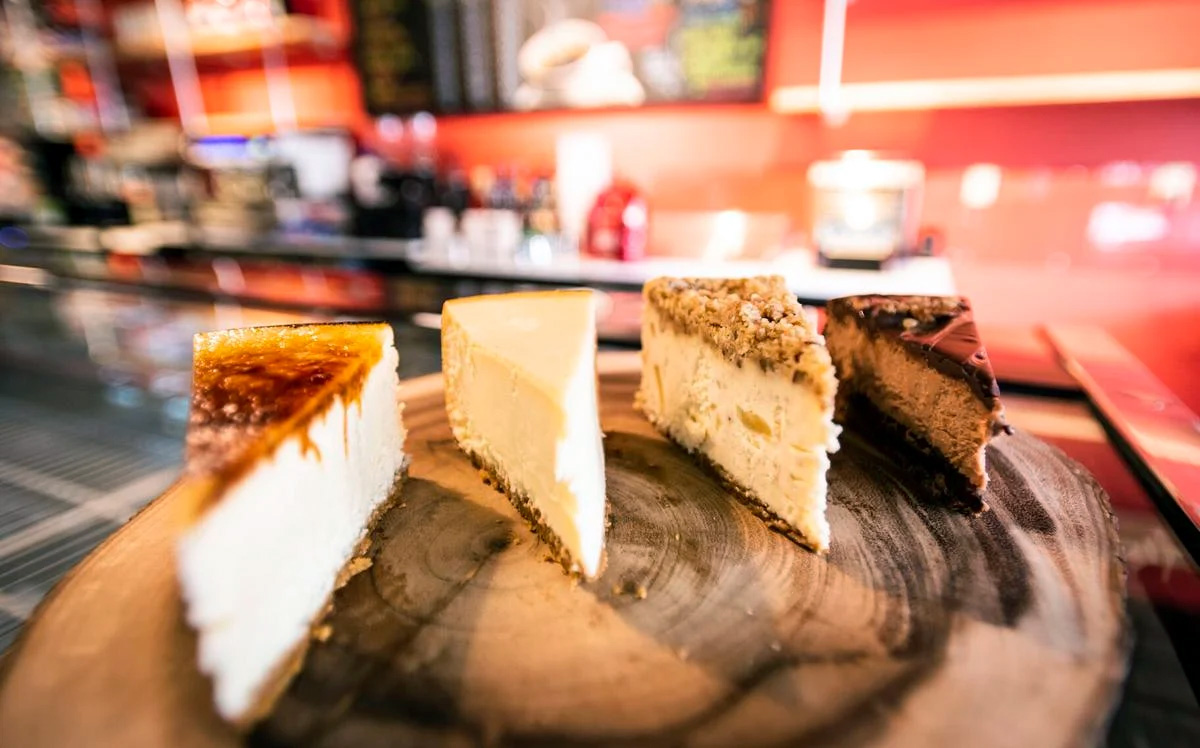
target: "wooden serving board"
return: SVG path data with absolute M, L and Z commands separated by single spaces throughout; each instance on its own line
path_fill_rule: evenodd
M 884 459 L 847 437 L 830 473 L 832 551 L 820 558 L 770 531 L 632 410 L 637 356 L 602 356 L 602 400 L 611 523 L 606 571 L 597 582 L 569 581 L 502 497 L 486 486 L 450 438 L 438 376 L 405 383 L 412 468 L 398 505 L 379 523 L 370 553 L 374 563 L 336 594 L 327 641 L 314 643 L 302 671 L 250 743 L 335 746 L 515 744 L 829 744 L 1073 746 L 1099 739 L 1124 672 L 1128 636 L 1123 606 L 1124 575 L 1108 500 L 1091 477 L 1061 453 L 1024 433 L 998 438 L 990 452 L 992 511 L 973 519 L 912 501 Z M 211 711 L 207 683 L 194 666 L 195 640 L 184 624 L 173 571 L 171 525 L 177 491 L 157 500 L 85 560 L 44 602 L 0 673 L 0 745 L 216 746 L 238 739 Z

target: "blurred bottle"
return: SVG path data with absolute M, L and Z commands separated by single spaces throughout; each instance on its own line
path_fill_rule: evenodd
M 588 216 L 585 251 L 590 256 L 598 258 L 623 261 L 636 261 L 644 258 L 647 240 L 648 209 L 645 200 L 637 189 L 631 185 L 616 182 L 598 195 Z
M 394 166 L 375 154 L 365 153 L 356 157 L 352 165 L 352 193 L 354 234 L 358 236 L 369 237 L 417 239 L 421 237 L 424 212 L 435 203 L 435 179 L 432 173 L 414 169 Z
M 470 199 L 469 208 L 490 208 L 494 185 L 496 177 L 494 170 L 490 167 L 485 165 L 478 165 L 471 169 L 469 176 L 469 183 Z
M 516 211 L 521 207 L 517 192 L 514 170 L 508 167 L 501 167 L 497 169 L 495 179 L 492 183 L 488 204 L 494 209 Z
M 471 198 L 466 173 L 457 162 L 452 162 L 447 165 L 444 177 L 438 182 L 436 201 L 438 205 L 449 209 L 453 214 L 456 220 L 460 220 L 463 214 L 470 205 Z
M 461 217 L 461 230 L 469 261 L 481 264 L 507 264 L 513 261 L 520 246 L 523 230 L 522 221 L 513 170 L 509 168 L 494 169 L 481 165 L 472 169 L 470 174 L 471 188 L 471 206 Z
M 422 224 L 425 211 L 434 204 L 435 194 L 435 178 L 433 172 L 418 168 L 387 168 L 383 175 L 383 182 L 396 197 L 393 220 L 390 222 L 393 230 L 388 236 L 405 239 L 420 239 L 422 232 Z
M 350 187 L 352 222 L 352 231 L 355 236 L 364 237 L 383 237 L 390 235 L 391 208 L 395 205 L 396 197 L 384 183 L 383 174 L 386 168 L 386 163 L 382 157 L 370 151 L 362 151 L 352 159 L 350 167 Z
M 398 197 L 397 236 L 404 239 L 421 239 L 425 211 L 436 204 L 437 187 L 436 182 L 436 137 L 437 129 L 435 117 L 426 112 L 418 112 L 407 121 L 405 131 L 408 138 L 410 158 L 397 169 L 385 172 L 385 180 L 393 185 Z
M 352 195 L 354 207 L 354 232 L 358 236 L 415 239 L 421 238 L 425 211 L 437 203 L 436 160 L 436 124 L 432 116 L 426 113 L 417 113 L 406 123 L 395 117 L 382 117 L 377 124 L 381 138 L 395 158 L 386 158 L 372 151 L 366 151 L 355 158 L 351 170 Z
M 534 178 L 531 188 L 525 215 L 526 234 L 531 235 L 540 235 L 545 236 L 556 235 L 559 230 L 554 194 L 554 186 L 551 178 L 547 176 L 539 176 Z

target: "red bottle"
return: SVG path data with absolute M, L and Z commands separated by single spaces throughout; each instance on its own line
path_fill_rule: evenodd
M 647 241 L 648 211 L 646 201 L 631 184 L 616 183 L 599 194 L 588 216 L 587 230 L 585 240 L 585 253 L 593 257 L 624 261 L 636 261 L 644 258 Z

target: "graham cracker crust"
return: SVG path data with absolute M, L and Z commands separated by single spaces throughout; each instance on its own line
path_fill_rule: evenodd
M 336 592 L 347 584 L 352 577 L 371 566 L 359 563 L 371 545 L 371 534 L 378 521 L 397 504 L 402 491 L 411 459 L 406 456 L 387 498 L 375 508 L 364 526 L 364 530 L 353 551 L 336 576 L 334 586 L 324 603 L 309 625 L 307 633 L 281 659 L 268 675 L 255 697 L 251 708 L 239 718 L 230 723 L 239 731 L 244 733 L 270 714 L 279 698 L 283 695 L 293 678 L 300 672 L 313 639 L 318 637 L 318 632 L 333 609 L 333 599 Z
M 580 579 L 584 578 L 580 564 L 576 562 L 559 537 L 543 519 L 540 511 L 524 492 L 516 490 L 508 479 L 493 466 L 489 465 L 478 454 L 463 448 L 473 465 L 483 473 L 486 481 L 496 490 L 504 495 L 528 524 L 538 538 L 547 545 L 552 559 L 562 566 L 565 573 L 572 578 Z M 606 559 L 602 558 L 601 570 Z
M 920 434 L 916 433 L 881 411 L 865 395 L 848 391 L 839 401 L 839 414 L 841 423 L 887 455 L 913 485 L 914 493 L 926 502 L 944 506 L 966 514 L 977 514 L 988 510 L 986 491 L 973 483 Z

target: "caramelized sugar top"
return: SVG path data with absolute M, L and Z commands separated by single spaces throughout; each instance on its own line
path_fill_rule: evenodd
M 345 323 L 244 328 L 196 335 L 194 342 L 192 397 L 186 444 L 187 469 L 190 474 L 212 477 L 225 484 L 237 478 L 255 459 L 272 453 L 282 440 L 306 429 L 310 420 L 329 406 L 334 397 L 342 397 L 347 406 L 358 399 L 367 376 L 382 354 L 384 323 Z

